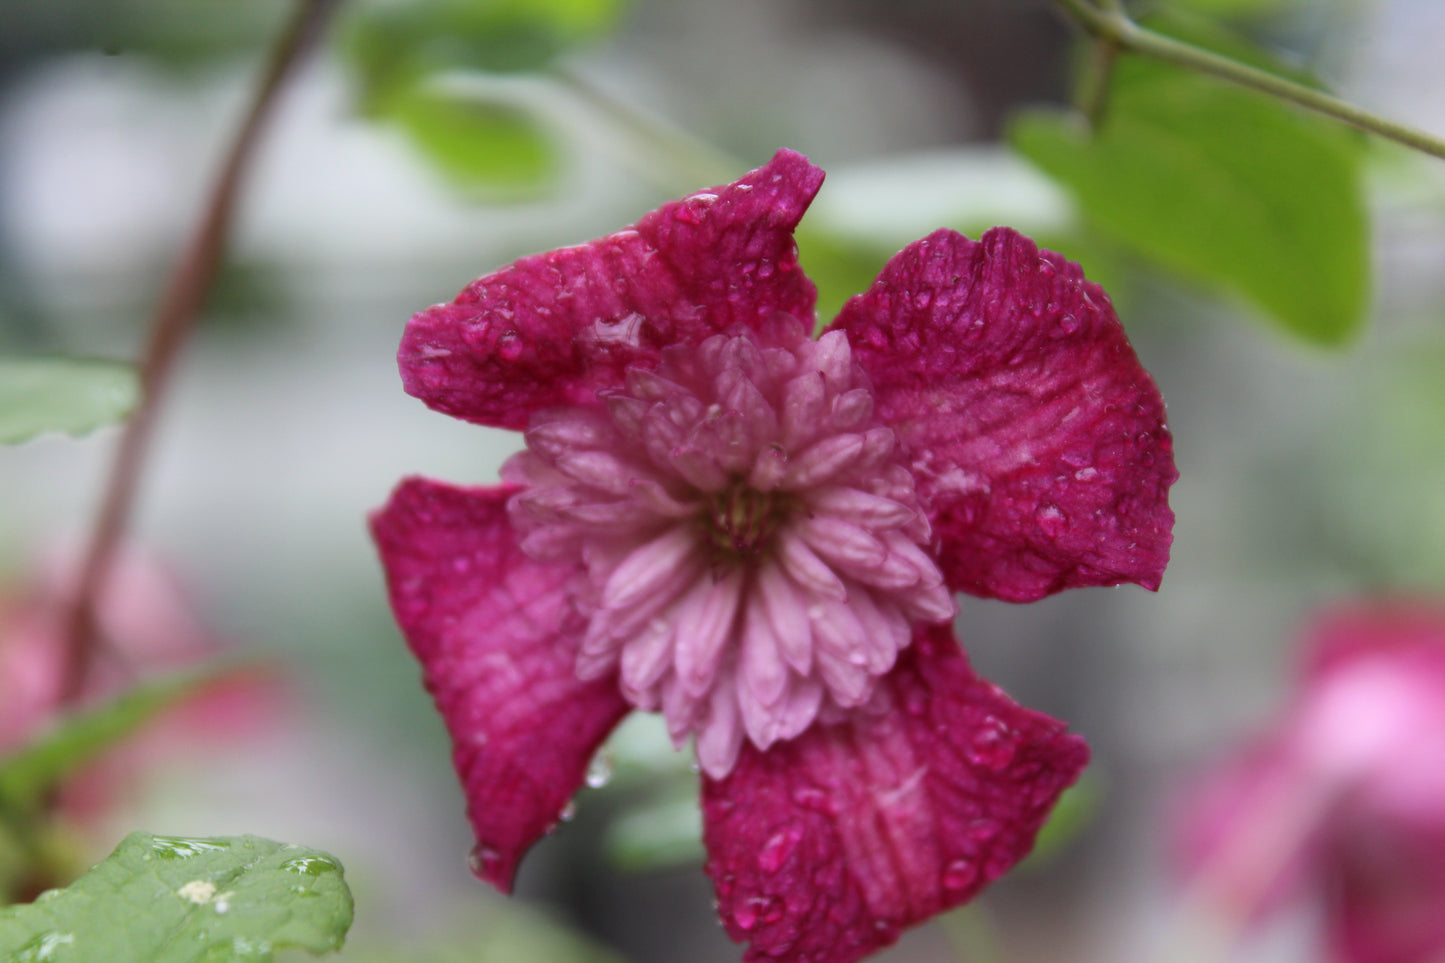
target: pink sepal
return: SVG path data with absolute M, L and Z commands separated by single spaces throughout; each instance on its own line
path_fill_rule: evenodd
M 654 366 L 664 346 L 699 343 L 706 337 L 738 323 L 756 327 L 783 313 L 811 328 L 816 289 L 798 267 L 792 232 L 823 181 L 823 172 L 794 151 L 782 150 L 767 164 L 731 184 L 695 193 L 647 214 L 632 227 L 582 245 L 528 257 L 470 284 L 452 303 L 435 306 L 411 318 L 397 355 L 406 390 L 433 408 L 472 422 L 522 430 L 531 411 L 556 405 L 593 403 L 598 390 L 620 385 L 626 365 Z
M 911 452 L 917 486 L 941 543 L 940 564 L 952 588 L 984 596 L 1027 602 L 1069 587 L 1135 582 L 1156 589 L 1168 558 L 1173 520 L 1166 489 L 1177 478 L 1161 395 L 1131 349 L 1106 295 L 1073 264 L 1008 228 L 994 228 L 977 243 L 946 229 L 908 246 L 891 260 L 868 291 L 849 300 L 834 325 L 847 331 L 856 359 L 875 381 L 878 414 L 896 430 Z
M 586 626 L 568 601 L 565 585 L 577 568 L 535 562 L 521 552 L 507 519 L 506 502 L 514 490 L 507 487 L 465 489 L 413 477 L 400 483 L 387 506 L 370 519 L 386 572 L 392 608 L 411 649 L 422 664 L 426 684 L 449 731 L 454 746 L 453 759 L 468 801 L 468 814 L 477 840 L 473 872 L 504 892 L 510 891 L 516 866 L 524 852 L 556 823 L 566 803 L 584 782 L 586 767 L 599 745 L 630 708 L 619 693 L 615 677 L 584 683 L 575 674 L 576 651 Z
M 1055 720 L 1017 705 L 996 687 L 974 674 L 947 627 L 922 628 L 880 687 L 883 710 L 873 716 L 860 709 L 836 725 L 817 724 L 797 738 L 761 752 L 745 744 L 733 772 L 723 780 L 702 779 L 707 871 L 715 883 L 721 919 L 734 940 L 751 942 L 744 960 L 796 963 L 851 963 L 896 940 L 901 930 L 967 900 L 1026 855 L 1060 792 L 1075 780 L 1089 758 L 1086 743 Z

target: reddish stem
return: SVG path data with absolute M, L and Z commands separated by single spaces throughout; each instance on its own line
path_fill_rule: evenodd
M 117 548 L 132 515 L 155 424 L 178 353 L 195 324 L 221 264 L 243 182 L 255 153 L 261 130 L 274 112 L 280 91 L 301 60 L 315 46 L 340 0 L 299 0 L 295 13 L 273 49 L 268 66 L 216 179 L 192 239 L 182 253 L 155 314 L 140 369 L 141 397 L 119 440 L 99 512 L 90 537 L 66 628 L 66 666 L 62 702 L 72 703 L 83 688 L 96 638 L 95 607 L 105 588 Z

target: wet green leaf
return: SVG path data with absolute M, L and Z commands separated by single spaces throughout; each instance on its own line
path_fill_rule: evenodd
M 123 363 L 98 359 L 0 357 L 0 443 L 19 443 L 48 432 L 78 435 L 123 419 L 139 400 L 139 384 L 133 367 Z
M 1092 133 L 1075 117 L 1046 113 L 1025 114 L 1012 128 L 1011 141 L 1024 155 L 1071 190 L 1089 224 L 1157 264 L 1193 280 L 1221 286 L 1249 300 L 1290 334 L 1320 345 L 1340 345 L 1360 331 L 1368 301 L 1368 234 L 1362 188 L 1363 144 L 1358 134 L 1253 93 L 1162 63 L 1127 56 L 1119 62 L 1104 124 Z M 1242 42 L 1208 37 L 1206 45 L 1240 56 Z M 1243 60 L 1268 64 L 1268 56 L 1255 48 Z
M 108 857 L 64 890 L 51 890 L 32 903 L 0 909 L 0 958 L 12 963 L 232 963 L 267 963 L 282 949 L 303 949 L 317 955 L 339 949 L 352 920 L 352 900 L 338 861 L 326 853 L 250 836 L 199 839 L 133 833 Z

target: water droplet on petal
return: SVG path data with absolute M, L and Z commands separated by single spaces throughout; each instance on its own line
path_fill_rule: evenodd
M 943 873 L 941 881 L 944 888 L 951 891 L 959 891 L 967 888 L 977 879 L 977 868 L 973 862 L 965 859 L 956 859 L 949 863 Z
M 796 847 L 802 836 L 797 827 L 775 833 L 764 845 L 757 858 L 759 869 L 766 873 L 775 873 L 779 871 Z
M 569 822 L 576 816 L 577 808 L 575 800 L 569 800 L 562 809 L 559 814 L 559 819 L 563 822 Z
M 480 878 L 487 879 L 494 875 L 501 862 L 502 856 L 497 848 L 484 844 L 478 843 L 470 852 L 468 856 L 468 867 L 472 874 Z
M 1056 537 L 1064 532 L 1068 526 L 1067 518 L 1060 508 L 1053 505 L 1044 505 L 1036 512 L 1036 520 L 1041 530 L 1050 537 Z
M 990 718 L 974 733 L 969 742 L 967 753 L 970 760 L 977 765 L 996 771 L 1004 769 L 1013 762 L 1016 747 L 1003 725 L 998 720 Z
M 612 768 L 609 758 L 605 753 L 599 752 L 590 761 L 585 778 L 586 784 L 591 788 L 598 789 L 607 785 L 612 776 Z
M 521 356 L 525 347 L 518 332 L 510 330 L 503 333 L 498 339 L 498 351 L 502 358 L 509 360 L 515 360 Z

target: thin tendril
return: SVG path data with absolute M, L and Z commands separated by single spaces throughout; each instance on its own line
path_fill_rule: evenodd
M 147 453 L 165 391 L 179 351 L 197 319 L 220 266 L 243 181 L 264 126 L 295 67 L 316 44 L 340 0 L 299 0 L 295 13 L 277 42 L 248 112 L 230 147 L 189 245 L 183 251 L 156 312 L 140 367 L 141 398 L 118 441 L 99 512 L 90 536 L 66 626 L 62 701 L 72 702 L 83 688 L 96 633 L 95 607 L 106 586 L 118 546 L 132 514 Z
M 1445 159 L 1445 141 L 1422 131 L 1381 117 L 1334 96 L 1147 29 L 1132 21 L 1117 0 L 1100 0 L 1099 7 L 1085 0 L 1055 0 L 1059 7 L 1083 28 L 1100 41 L 1115 44 L 1119 49 L 1135 52 L 1214 76 L 1258 91 L 1438 158 Z

